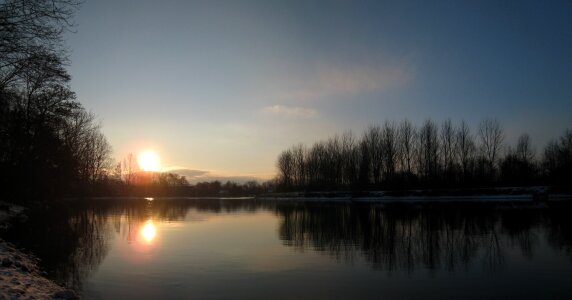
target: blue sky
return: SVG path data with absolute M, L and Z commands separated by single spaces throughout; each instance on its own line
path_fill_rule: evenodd
M 429 118 L 439 121 L 466 119 L 474 128 L 481 119 L 494 116 L 503 122 L 509 144 L 519 134 L 529 132 L 538 149 L 572 125 L 572 1 L 192 1 L 126 1 L 86 0 L 76 16 L 76 32 L 70 35 L 72 87 L 84 105 L 99 116 L 118 159 L 130 152 L 137 153 L 145 149 L 153 149 L 159 153 L 163 167 L 204 171 L 211 175 L 268 178 L 275 173 L 275 159 L 280 151 L 296 143 L 309 143 L 349 130 L 358 134 L 370 124 L 406 118 L 418 124 Z

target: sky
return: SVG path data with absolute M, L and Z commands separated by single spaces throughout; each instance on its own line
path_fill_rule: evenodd
M 71 53 L 71 85 L 86 108 L 97 115 L 118 160 L 128 154 L 150 149 L 158 152 L 163 170 L 174 170 L 191 178 L 269 179 L 276 173 L 275 161 L 280 152 L 294 144 L 309 144 L 349 130 L 358 135 L 371 124 L 408 119 L 418 125 L 430 118 L 438 122 L 450 118 L 454 121 L 466 120 L 474 129 L 483 118 L 497 118 L 503 123 L 507 143 L 513 143 L 521 133 L 529 133 L 538 150 L 572 125 L 572 1 L 276 1 L 165 1 L 85 0 L 76 15 L 74 33 L 68 33 L 67 43 Z

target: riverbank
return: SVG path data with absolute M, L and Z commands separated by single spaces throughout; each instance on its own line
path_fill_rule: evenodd
M 401 190 L 379 191 L 320 191 L 271 192 L 255 195 L 228 197 L 212 195 L 199 197 L 193 196 L 164 196 L 152 197 L 134 196 L 110 197 L 66 198 L 66 201 L 89 200 L 145 200 L 149 201 L 158 200 L 206 200 L 221 201 L 248 200 L 273 201 L 331 203 L 385 204 L 437 204 L 441 203 L 450 204 L 460 203 L 519 204 L 528 204 L 541 205 L 552 202 L 572 201 L 572 191 L 568 188 L 540 186 L 532 187 L 512 187 L 478 188 L 434 189 Z
M 441 189 L 382 191 L 350 192 L 337 191 L 333 192 L 304 192 L 270 193 L 260 195 L 256 198 L 260 200 L 279 201 L 322 202 L 336 202 L 380 204 L 417 204 L 450 203 L 539 203 L 566 201 L 572 201 L 572 193 L 543 186 L 537 187 L 517 187 L 474 189 Z
M 38 259 L 31 254 L 26 253 L 12 244 L 0 238 L 0 299 L 79 299 L 76 293 L 63 287 L 44 276 L 38 265 Z M 27 218 L 25 213 L 26 207 L 12 204 L 4 202 L 0 202 L 0 230 L 6 230 L 10 226 L 12 222 L 25 220 Z

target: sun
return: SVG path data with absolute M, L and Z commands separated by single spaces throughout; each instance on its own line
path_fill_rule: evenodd
M 143 152 L 138 155 L 138 163 L 140 168 L 144 171 L 159 171 L 160 169 L 159 158 L 157 154 L 153 151 L 149 150 Z

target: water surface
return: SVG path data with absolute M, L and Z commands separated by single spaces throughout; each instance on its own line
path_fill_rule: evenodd
M 6 238 L 32 251 L 42 260 L 41 264 L 51 278 L 76 289 L 87 299 L 191 299 L 293 299 L 444 299 L 473 298 L 572 299 L 572 222 L 569 217 L 570 205 L 552 204 L 543 209 L 513 208 L 484 205 L 454 205 L 387 207 L 345 204 L 272 203 L 253 200 L 110 199 L 66 203 L 58 207 L 34 212 L 29 221 L 8 232 Z

